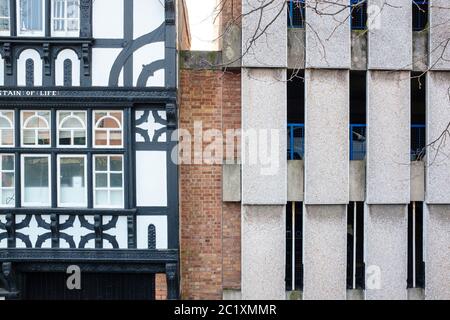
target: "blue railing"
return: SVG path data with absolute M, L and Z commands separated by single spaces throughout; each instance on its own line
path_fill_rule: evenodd
M 425 29 L 428 23 L 428 0 L 412 0 L 413 4 L 413 30 L 416 31 L 421 31 Z
M 304 124 L 292 123 L 288 125 L 288 160 L 300 160 L 304 159 L 304 152 L 305 148 L 304 145 L 305 129 Z M 366 124 L 350 124 L 350 160 L 364 160 L 366 155 Z M 413 124 L 411 127 L 411 161 L 415 161 L 423 159 L 426 149 L 425 125 L 421 124 Z
M 350 160 L 364 160 L 366 153 L 366 124 L 350 124 Z
M 291 28 L 304 28 L 305 22 L 305 0 L 288 0 L 288 27 Z
M 304 158 L 304 136 L 305 138 L 304 129 L 304 124 L 290 123 L 292 124 L 288 124 L 288 160 L 300 160 Z
M 365 30 L 367 27 L 367 1 L 365 0 L 352 0 L 350 1 L 351 9 L 351 26 L 352 30 Z

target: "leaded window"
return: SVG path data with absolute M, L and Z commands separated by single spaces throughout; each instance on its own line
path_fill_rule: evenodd
M 22 146 L 46 147 L 50 147 L 50 120 L 51 116 L 50 111 L 22 111 Z
M 58 111 L 58 147 L 85 147 L 87 142 L 86 119 L 86 111 Z
M 122 127 L 122 123 L 123 113 L 120 111 L 94 111 L 94 147 L 122 147 L 122 136 L 123 132 Z

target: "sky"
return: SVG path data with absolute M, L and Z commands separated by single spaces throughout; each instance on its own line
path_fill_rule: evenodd
M 214 25 L 214 12 L 216 0 L 186 0 L 186 4 L 188 9 L 191 37 L 191 50 L 200 50 L 204 51 L 213 50 L 217 50 L 217 41 L 214 41 L 218 34 L 218 24 Z

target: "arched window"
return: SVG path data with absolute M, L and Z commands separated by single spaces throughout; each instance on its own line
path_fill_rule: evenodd
M 0 112 L 0 146 L 6 146 L 10 147 L 14 145 L 14 112 L 12 111 L 4 111 Z
M 50 117 L 51 119 L 50 111 L 22 111 L 22 146 L 29 146 L 50 147 Z
M 87 139 L 86 138 L 86 111 L 58 111 L 58 147 L 85 147 Z
M 122 129 L 123 113 L 120 111 L 94 111 L 94 147 L 122 147 L 123 143 L 123 127 Z

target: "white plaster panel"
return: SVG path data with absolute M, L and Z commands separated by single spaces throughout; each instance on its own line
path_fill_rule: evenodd
M 90 230 L 81 226 L 81 223 L 78 216 L 74 220 L 73 226 L 61 231 L 70 236 L 72 236 L 76 246 L 78 249 L 82 237 L 94 232 L 93 230 Z M 70 248 L 69 244 L 65 240 L 61 238 L 60 241 L 60 248 Z M 91 239 L 93 240 L 88 241 L 85 247 L 91 249 L 95 248 L 95 239 Z M 95 223 L 94 216 L 84 216 L 87 221 L 92 225 Z M 60 223 L 62 224 L 69 219 L 69 216 L 62 215 L 60 218 Z
M 119 39 L 123 38 L 124 34 L 124 0 L 94 0 L 93 3 L 93 38 L 106 38 Z
M 287 17 L 286 0 L 246 0 L 242 2 L 242 62 L 244 67 L 274 67 L 287 68 L 287 29 L 286 25 Z
M 449 42 L 450 18 L 450 4 L 448 0 L 429 0 L 429 12 L 429 44 L 428 48 L 429 52 L 429 65 L 432 70 L 443 70 L 450 71 L 450 46 Z
M 108 230 L 104 230 L 104 234 L 107 234 L 113 236 L 117 242 L 120 249 L 128 249 L 128 225 L 126 216 L 119 216 L 115 227 Z M 113 245 L 109 241 L 104 238 L 103 241 L 103 249 L 112 249 Z M 112 216 L 103 216 L 103 226 L 109 223 L 113 218 Z
M 80 61 L 77 55 L 74 50 L 68 49 L 63 49 L 58 55 L 55 61 L 55 82 L 56 86 L 64 86 L 64 63 L 66 59 L 70 59 L 72 63 L 72 86 L 80 86 Z
M 449 284 L 450 274 L 450 205 L 424 205 L 424 254 L 426 267 L 425 272 L 426 285 L 425 286 L 425 299 L 430 300 L 450 300 L 450 288 Z
M 367 174 L 366 178 L 367 186 L 367 203 L 372 204 L 406 204 L 410 202 L 410 142 L 411 136 L 410 121 L 410 73 L 403 71 L 394 72 L 380 71 L 369 71 L 367 77 Z
M 303 241 L 304 286 L 303 299 L 308 300 L 346 300 L 346 277 L 347 255 L 347 210 L 345 205 L 304 205 Z
M 6 239 L 0 240 L 0 249 L 5 248 L 7 248 L 7 237 L 4 238 Z M 0 215 L 0 223 L 2 224 L 6 224 L 6 215 Z M 0 229 L 0 234 L 4 233 L 6 236 L 6 230 Z
M 306 22 L 305 26 L 306 32 L 306 68 L 319 68 L 350 69 L 351 65 L 351 38 L 349 18 L 350 8 L 344 9 L 348 4 L 349 0 L 336 0 L 332 2 L 321 0 L 306 0 L 306 12 L 305 16 Z
M 450 145 L 442 135 L 445 131 L 450 121 L 450 102 L 449 98 L 450 74 L 445 72 L 430 72 L 427 73 L 427 112 L 427 123 L 426 127 L 427 146 L 426 190 L 426 202 L 432 204 L 450 204 L 450 163 L 449 159 L 450 153 Z
M 0 86 L 3 86 L 4 84 L 4 59 L 0 58 Z
M 26 61 L 31 58 L 34 62 L 34 86 L 41 86 L 43 78 L 43 64 L 39 52 L 33 49 L 27 49 L 22 51 L 17 62 L 17 86 L 26 86 Z
M 364 252 L 365 256 L 366 278 L 366 285 L 365 296 L 366 300 L 407 300 L 407 245 L 408 241 L 407 236 L 407 205 L 365 205 L 365 222 L 364 226 L 365 244 Z
M 393 70 L 412 70 L 412 0 L 395 0 L 394 3 L 384 0 L 368 0 L 368 25 L 369 29 L 368 36 L 368 69 Z
M 156 206 L 163 207 L 167 206 L 167 164 L 166 160 L 167 154 L 165 151 L 136 151 L 136 190 L 137 206 Z
M 242 126 L 243 130 L 242 143 L 242 204 L 286 204 L 287 198 L 287 163 L 286 159 L 287 131 L 286 125 L 287 119 L 286 71 L 279 69 L 243 69 L 242 76 Z
M 242 209 L 242 254 L 241 259 L 242 265 L 241 280 L 242 300 L 285 300 L 285 263 L 286 259 L 285 216 L 285 206 L 248 206 L 244 205 Z
M 35 215 L 33 215 L 28 227 L 17 230 L 17 232 L 29 237 L 31 243 L 33 248 L 36 248 L 36 243 L 40 235 L 51 232 L 52 231 L 39 227 Z M 26 248 L 26 244 L 20 239 L 16 237 L 16 248 Z M 25 215 L 17 215 L 16 218 L 15 223 L 18 224 L 25 220 L 27 216 Z M 42 244 L 41 248 L 51 248 L 51 237 Z M 51 223 L 50 215 L 41 215 L 42 219 L 47 223 Z
M 133 82 L 134 86 L 137 86 L 138 79 L 142 71 L 145 66 L 150 64 L 155 61 L 164 60 L 165 56 L 165 42 L 157 42 L 150 44 L 144 46 L 135 52 L 133 56 Z M 151 76 L 146 82 L 146 86 L 164 87 L 165 83 L 165 73 L 163 69 L 160 69 Z
M 133 27 L 134 39 L 149 33 L 158 27 L 164 22 L 165 18 L 165 10 L 163 1 L 155 0 L 134 0 L 133 5 Z
M 98 48 L 92 48 L 92 86 L 108 86 L 111 69 L 117 57 L 120 53 L 122 49 Z M 120 73 L 119 80 L 119 86 L 123 86 L 123 72 Z
M 155 227 L 156 233 L 156 249 L 161 250 L 168 248 L 168 233 L 167 216 L 137 216 L 137 249 L 148 249 L 148 228 L 152 223 Z
M 305 204 L 347 204 L 349 200 L 349 71 L 327 70 L 306 70 L 305 75 L 305 182 Z

